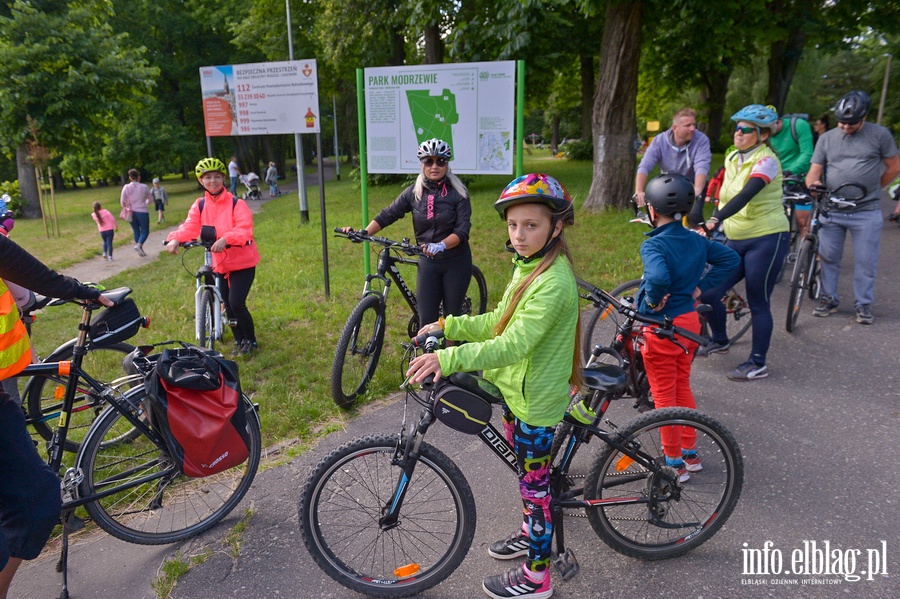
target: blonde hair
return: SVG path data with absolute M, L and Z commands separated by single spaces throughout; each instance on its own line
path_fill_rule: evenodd
M 508 325 L 519 303 L 530 285 L 542 274 L 547 271 L 561 254 L 568 262 L 570 269 L 574 272 L 573 260 L 564 236 L 565 224 L 561 219 L 559 222 L 563 224 L 558 237 L 558 241 L 547 252 L 533 271 L 521 281 L 511 296 L 509 304 L 492 331 L 496 337 L 501 335 Z M 579 387 L 583 386 L 583 377 L 582 373 L 583 359 L 581 352 L 582 337 L 580 311 L 578 310 L 575 339 L 573 354 L 572 370 L 569 380 L 570 384 Z M 550 207 L 543 203 L 535 202 L 535 205 L 543 206 L 546 216 L 554 222 L 553 218 L 555 214 Z
M 446 178 L 452 187 L 462 196 L 467 196 L 467 189 L 464 183 L 455 175 L 451 172 L 448 165 L 448 171 L 446 175 Z M 424 190 L 424 183 L 426 178 L 424 173 L 420 173 L 417 178 L 414 187 L 414 195 L 417 200 L 421 200 Z

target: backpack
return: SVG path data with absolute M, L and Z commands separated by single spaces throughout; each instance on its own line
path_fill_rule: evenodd
M 223 358 L 218 352 L 199 347 L 189 346 L 183 349 L 165 349 L 144 382 L 147 393 L 147 413 L 151 424 L 164 441 L 172 458 L 184 474 L 190 477 L 204 477 L 223 471 L 243 463 L 249 456 L 249 439 L 237 364 Z
M 198 207 L 200 213 L 201 215 L 205 205 L 205 198 L 201 198 Z M 233 199 L 232 210 L 233 211 L 236 206 L 238 199 L 237 197 L 233 195 Z
M 805 121 L 809 121 L 809 115 L 804 113 L 789 113 L 781 116 L 782 119 L 790 119 L 790 128 L 792 137 L 795 143 L 798 143 L 798 136 L 796 128 L 796 123 L 797 119 L 801 119 Z

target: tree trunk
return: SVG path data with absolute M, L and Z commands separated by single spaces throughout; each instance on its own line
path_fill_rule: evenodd
M 591 138 L 594 99 L 595 89 L 595 58 L 593 54 L 580 54 L 580 61 L 581 87 L 582 112 L 582 121 L 580 138 L 585 140 Z
M 439 24 L 434 24 L 425 27 L 424 33 L 425 51 L 425 64 L 442 64 L 444 56 L 444 44 L 441 38 L 441 33 Z
M 23 143 L 17 146 L 16 151 L 16 160 L 20 194 L 23 200 L 23 204 L 22 208 L 23 214 L 26 218 L 33 218 L 40 217 L 41 213 L 37 185 L 35 170 L 33 164 L 28 161 L 28 147 Z
M 774 106 L 779 114 L 784 114 L 785 105 L 792 81 L 801 57 L 805 42 L 805 33 L 800 29 L 790 31 L 787 40 L 780 40 L 771 44 L 768 65 L 769 76 L 766 103 Z
M 550 149 L 554 156 L 556 155 L 558 151 L 560 138 L 559 135 L 561 117 L 558 114 L 553 116 L 552 120 L 551 131 L 551 138 Z
M 701 91 L 700 98 L 705 111 L 706 131 L 704 131 L 710 139 L 711 146 L 714 151 L 722 149 L 721 141 L 723 129 L 725 102 L 728 83 L 733 68 L 727 61 L 723 61 L 723 69 L 707 73 L 705 77 L 706 85 Z
M 596 95 L 594 100 L 592 126 L 594 151 L 592 184 L 584 204 L 584 208 L 596 211 L 608 206 L 625 207 L 632 195 L 635 163 L 636 102 L 642 27 L 642 1 L 610 2 L 607 6 L 600 52 L 600 71 Z

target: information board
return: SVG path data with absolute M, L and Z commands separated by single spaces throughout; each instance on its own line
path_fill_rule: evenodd
M 427 139 L 438 138 L 450 144 L 453 151 L 451 165 L 454 173 L 473 174 L 511 174 L 513 170 L 515 106 L 515 61 L 490 62 L 366 68 L 364 74 L 366 123 L 367 167 L 369 173 L 418 173 L 421 167 L 416 155 L 417 146 Z
M 207 136 L 257 135 L 304 133 L 318 133 L 320 129 L 316 60 L 310 59 L 293 61 L 200 67 L 201 90 L 206 132 Z

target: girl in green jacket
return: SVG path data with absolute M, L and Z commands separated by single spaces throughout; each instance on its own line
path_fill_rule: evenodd
M 580 383 L 580 329 L 577 285 L 562 229 L 575 223 L 571 196 L 555 178 L 542 174 L 527 174 L 512 181 L 501 194 L 494 207 L 507 224 L 509 236 L 508 249 L 515 253 L 513 276 L 496 310 L 479 316 L 449 316 L 421 328 L 419 334 L 443 330 L 446 338 L 470 342 L 416 357 L 410 364 L 407 374 L 415 384 L 433 374 L 436 378 L 453 372 L 479 370 L 501 390 L 507 402 L 502 419 L 506 437 L 517 455 L 519 486 L 524 505 L 522 526 L 506 539 L 492 544 L 488 552 L 492 557 L 505 560 L 527 555 L 525 565 L 485 579 L 482 589 L 493 598 L 524 597 L 544 599 L 552 595 L 549 568 L 552 534 L 549 485 L 550 450 L 556 426 L 568 407 L 570 385 Z

